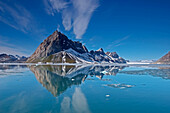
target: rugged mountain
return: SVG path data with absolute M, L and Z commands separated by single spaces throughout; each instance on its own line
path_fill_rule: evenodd
M 112 57 L 113 58 L 119 58 L 118 54 L 115 52 L 106 52 L 107 55 Z
M 168 53 L 155 62 L 153 63 L 158 64 L 170 64 L 170 50 Z
M 89 52 L 93 55 L 105 55 L 104 50 L 101 48 L 95 51 L 94 52 L 93 50 Z
M 68 39 L 67 36 L 66 36 L 60 32 L 56 31 L 55 32 L 42 42 L 33 54 L 27 61 L 28 62 L 35 62 L 40 61 L 43 59 L 41 58 L 47 57 L 54 54 L 59 52 L 64 51 L 71 48 L 72 49 L 75 51 L 76 51 L 81 54 L 83 53 L 87 53 L 88 51 L 86 47 L 82 45 L 83 44 L 77 41 L 73 41 Z
M 14 56 L 14 55 L 0 54 L 0 63 L 21 63 L 26 61 L 27 59 L 27 58 L 23 56 L 21 57 L 17 55 Z
M 106 52 L 106 56 L 107 54 L 110 58 L 111 57 L 112 60 L 116 63 L 126 63 L 126 60 L 121 57 L 119 57 L 119 55 L 115 52 Z
M 120 57 L 118 57 L 114 58 L 114 57 L 110 55 L 110 56 L 107 55 L 101 47 L 99 50 L 93 51 L 93 50 L 89 52 L 87 48 L 81 43 L 77 41 L 73 41 L 69 39 L 68 38 L 68 37 L 61 33 L 57 31 L 55 31 L 55 32 L 42 42 L 38 47 L 31 57 L 30 56 L 26 62 L 31 62 L 35 63 L 40 62 L 45 62 L 64 63 L 126 63 L 126 61 Z
M 95 51 L 91 50 L 93 51 L 90 51 L 90 55 L 91 54 L 94 61 L 101 63 L 126 63 L 126 62 L 123 58 L 119 57 L 117 53 L 115 52 L 106 52 L 106 54 L 102 48 L 99 49 Z
M 89 63 L 93 62 L 90 54 L 88 53 L 82 53 L 82 54 L 77 52 L 71 48 L 64 51 L 61 51 L 59 52 L 46 57 L 43 57 L 42 60 L 38 61 L 41 62 L 48 62 L 63 63 Z

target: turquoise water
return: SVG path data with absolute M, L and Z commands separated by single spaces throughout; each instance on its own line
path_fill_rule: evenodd
M 105 113 L 170 113 L 170 68 L 134 67 L 104 66 L 37 66 L 0 66 L 0 113 L 28 113 L 26 112 L 35 113 Z

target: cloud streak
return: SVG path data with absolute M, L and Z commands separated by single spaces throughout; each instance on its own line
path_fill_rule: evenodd
M 25 49 L 22 47 L 8 43 L 7 40 L 1 40 L 4 39 L 2 38 L 7 39 L 7 37 L 0 36 L 0 40 L 1 38 L 0 43 L 0 53 L 4 53 L 14 55 L 24 56 L 28 56 L 30 55 L 25 53 L 30 53 L 30 51 Z
M 112 47 L 117 47 L 123 45 L 123 43 L 121 43 L 129 38 L 129 36 L 126 36 L 124 37 L 114 41 L 106 47 L 108 48 L 106 49 L 114 48 Z
M 24 32 L 26 32 L 31 29 L 31 23 L 33 20 L 31 15 L 30 12 L 23 7 L 19 5 L 15 4 L 12 6 L 9 5 L 0 1 L 0 13 L 1 13 L 0 17 L 0 21 L 16 29 L 16 30 L 20 30 Z
M 66 31 L 72 30 L 70 29 L 73 28 L 73 31 L 76 36 L 77 40 L 78 39 L 82 38 L 83 35 L 86 31 L 92 15 L 95 10 L 99 5 L 99 0 L 68 0 L 70 1 L 62 0 L 44 0 L 44 5 L 45 3 L 47 13 L 54 16 L 57 12 L 61 13 L 62 17 L 62 23 Z
M 28 54 L 24 54 L 22 49 L 21 48 L 19 49 L 20 48 L 15 48 L 3 46 L 0 46 L 0 53 L 4 53 L 13 55 L 26 56 L 30 56 Z

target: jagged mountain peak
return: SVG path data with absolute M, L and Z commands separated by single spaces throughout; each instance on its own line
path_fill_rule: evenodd
M 104 52 L 103 48 L 98 48 L 100 49 L 96 50 L 97 51 Z
M 100 48 L 94 52 L 96 53 L 94 54 L 100 54 L 105 55 L 105 53 L 103 49 L 101 48 Z
M 86 49 L 85 45 L 82 46 L 86 53 L 87 52 L 88 53 L 89 52 L 87 48 Z
M 64 63 L 90 63 L 94 62 L 103 63 L 124 63 L 126 62 L 118 58 L 114 59 L 114 57 L 106 55 L 103 49 L 104 48 L 97 49 L 99 50 L 93 51 L 93 50 L 89 52 L 85 45 L 82 45 L 82 43 L 78 41 L 73 41 L 69 39 L 68 38 L 67 36 L 56 30 L 41 43 L 36 50 L 32 55 L 32 56 L 28 58 L 27 62 L 45 62 Z M 114 54 L 113 52 L 112 54 Z
M 67 36 L 56 30 L 56 31 L 53 32 L 52 35 L 48 36 L 39 46 L 33 54 L 27 61 L 30 62 L 36 62 L 36 59 L 40 59 L 44 57 L 46 57 L 59 52 L 62 51 L 64 51 L 70 49 L 70 48 L 77 52 L 81 54 L 84 53 L 88 52 L 87 48 L 78 41 L 73 41 L 69 39 L 68 38 Z
M 115 52 L 106 52 L 106 55 L 110 56 L 114 58 L 119 58 L 119 55 Z

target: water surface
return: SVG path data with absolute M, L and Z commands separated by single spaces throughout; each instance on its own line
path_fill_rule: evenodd
M 25 112 L 50 113 L 104 113 L 102 112 L 111 113 L 152 113 L 170 113 L 170 68 L 160 67 L 135 67 L 113 66 L 100 66 L 102 65 L 94 66 L 87 65 L 79 66 L 67 66 L 63 65 L 59 66 L 4 66 L 0 65 L 0 113 L 18 112 L 25 113 Z

